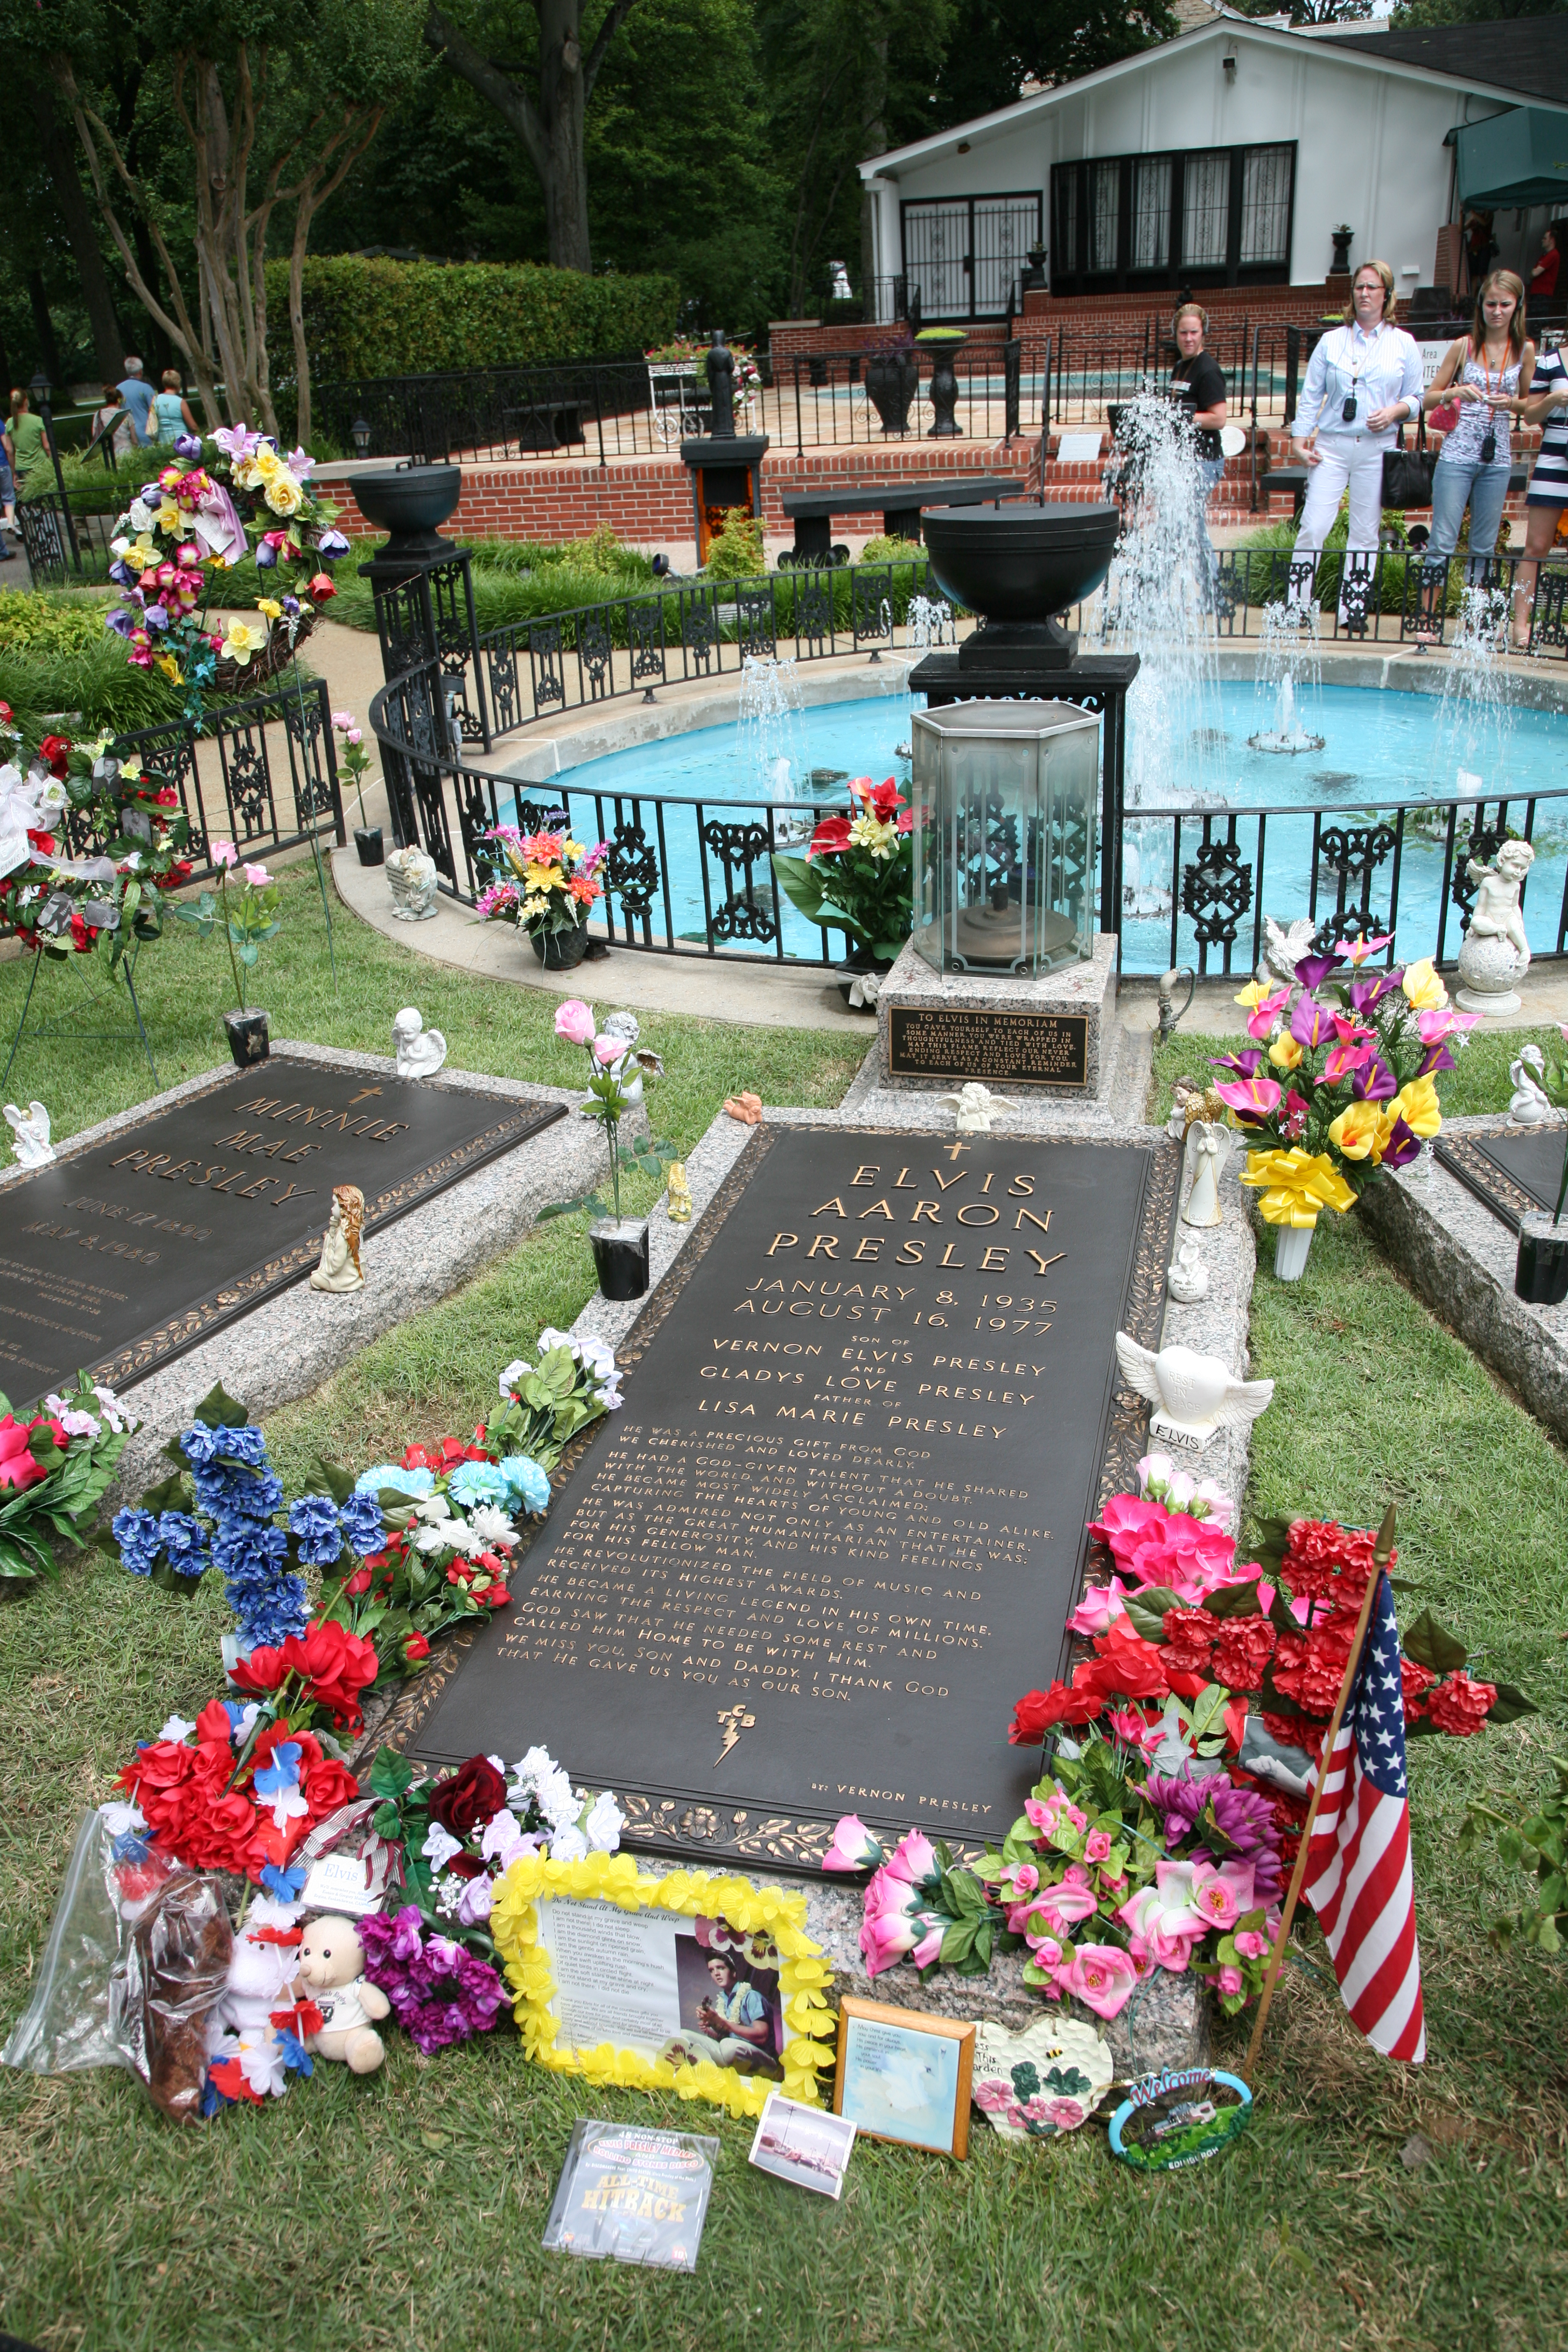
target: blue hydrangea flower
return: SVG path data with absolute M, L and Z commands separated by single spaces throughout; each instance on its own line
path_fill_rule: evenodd
M 335 1562 L 342 1554 L 342 1539 L 336 1506 L 328 1496 L 313 1495 L 299 1498 L 289 1508 L 289 1527 L 299 1540 L 300 1558 L 311 1566 L 327 1566 Z
M 132 1575 L 149 1576 L 161 1557 L 158 1518 L 149 1510 L 126 1507 L 116 1514 L 111 1522 L 111 1530 L 121 1549 L 121 1563 Z
M 283 1506 L 284 1493 L 281 1479 L 268 1469 L 258 1475 L 247 1469 L 232 1470 L 215 1467 L 197 1469 L 193 1480 L 199 1507 L 216 1520 L 237 1516 L 256 1519 L 270 1518 Z
M 521 1507 L 535 1515 L 542 1515 L 548 1510 L 551 1492 L 548 1475 L 533 1458 L 520 1454 L 505 1457 L 499 1467 L 513 1507 Z
M 192 1578 L 201 1577 L 208 1565 L 207 1531 L 199 1519 L 176 1511 L 164 1511 L 157 1523 L 159 1539 L 171 1565 L 178 1574 Z
M 355 1481 L 355 1495 L 374 1496 L 383 1488 L 394 1489 L 416 1499 L 426 1498 L 434 1491 L 435 1478 L 431 1470 L 426 1467 L 407 1469 L 398 1465 L 383 1464 L 371 1466 Z
M 198 1423 L 182 1433 L 179 1444 L 193 1468 L 214 1464 L 222 1459 L 260 1468 L 266 1462 L 266 1443 L 264 1432 L 254 1425 L 212 1428 Z
M 290 1633 L 303 1633 L 308 1621 L 307 1593 L 303 1578 L 285 1571 L 288 1541 L 282 1530 L 248 1520 L 229 1521 L 218 1527 L 213 1548 L 213 1559 L 224 1577 L 226 1594 L 237 1620 L 244 1646 L 275 1645 Z
M 503 1503 L 508 1493 L 508 1481 L 501 1469 L 486 1461 L 463 1461 L 448 1478 L 447 1489 L 449 1500 L 466 1509 L 483 1503 Z
M 385 1529 L 381 1509 L 372 1496 L 356 1491 L 339 1511 L 339 1521 L 342 1533 L 353 1551 L 361 1557 L 380 1551 L 384 1546 Z

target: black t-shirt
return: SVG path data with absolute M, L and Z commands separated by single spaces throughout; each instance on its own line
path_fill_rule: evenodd
M 1180 359 L 1172 375 L 1172 390 L 1180 394 L 1189 414 L 1208 410 L 1226 401 L 1226 384 L 1225 375 L 1211 354 L 1202 351 L 1191 359 Z M 1202 428 L 1198 434 L 1200 451 L 1205 458 L 1218 458 L 1222 453 L 1217 431 Z

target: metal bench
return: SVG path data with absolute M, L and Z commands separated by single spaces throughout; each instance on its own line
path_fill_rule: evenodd
M 834 561 L 830 526 L 834 515 L 872 511 L 880 512 L 884 535 L 921 542 L 921 508 L 974 504 L 1032 497 L 1032 485 L 1011 478 L 949 477 L 926 480 L 835 485 L 819 491 L 784 493 L 782 501 L 784 513 L 795 523 L 795 547 L 780 555 L 780 564 L 826 564 Z

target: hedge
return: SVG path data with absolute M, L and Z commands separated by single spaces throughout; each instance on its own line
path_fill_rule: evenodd
M 309 257 L 304 267 L 303 302 L 313 390 L 362 378 L 498 365 L 531 365 L 646 348 L 673 336 L 679 299 L 677 281 L 662 276 L 587 275 L 540 265 L 406 263 L 347 255 Z M 269 362 L 274 387 L 291 385 L 294 371 L 288 309 L 288 264 L 277 260 L 267 265 Z

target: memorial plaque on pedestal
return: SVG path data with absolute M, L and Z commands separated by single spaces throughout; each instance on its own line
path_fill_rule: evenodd
M 365 1196 L 365 1236 L 564 1115 L 562 1107 L 275 1055 L 257 1069 L 217 1073 L 208 1087 L 90 1147 L 64 1146 L 58 1160 L 4 1188 L 0 1253 L 0 1388 L 19 1410 L 86 1367 L 115 1387 L 132 1381 L 306 1275 L 317 1262 L 335 1184 L 356 1183 Z
M 624 1409 L 593 1432 L 512 1580 L 513 1602 L 459 1652 L 438 1660 L 395 1713 L 385 1736 L 435 1764 L 545 1745 L 582 1785 L 616 1790 L 628 1811 L 627 1843 L 732 1864 L 816 1862 L 844 1811 L 901 1829 L 914 1822 L 971 1847 L 1006 1832 L 1038 1763 L 1006 1742 L 1014 1700 L 1060 1670 L 1092 1518 L 1106 1493 L 1126 1486 L 1144 1441 L 1143 1409 L 1119 1392 L 1112 1342 L 1118 1327 L 1157 1339 L 1179 1165 L 1175 1146 L 763 1127 L 619 1353 L 630 1368 Z
M 1085 1086 L 1088 1079 L 1088 1014 L 1063 1014 L 963 1006 L 931 1008 L 894 1004 L 889 1012 L 889 1075 L 932 1079 L 979 1080 L 992 1087 Z
M 1527 1128 L 1503 1124 L 1463 1133 L 1446 1132 L 1435 1147 L 1436 1158 L 1511 1229 L 1518 1232 L 1523 1215 L 1542 1212 L 1551 1215 L 1555 1209 L 1563 1172 L 1564 1151 L 1568 1139 L 1561 1124 Z

